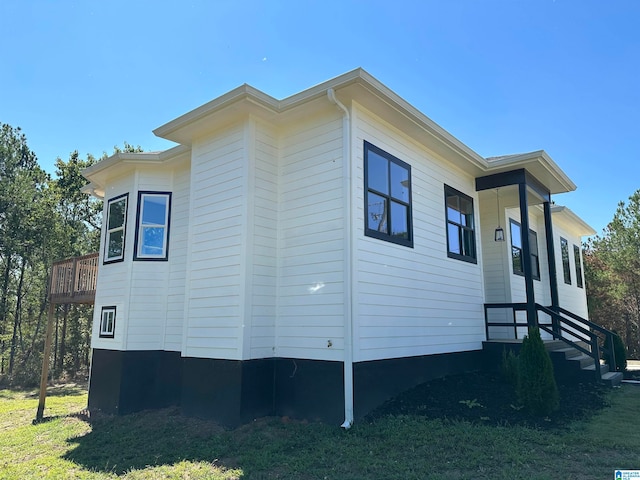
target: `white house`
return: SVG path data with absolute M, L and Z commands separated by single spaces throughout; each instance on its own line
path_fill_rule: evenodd
M 157 128 L 154 133 L 179 145 L 164 152 L 118 153 L 83 172 L 90 183 L 85 189 L 104 199 L 104 218 L 95 308 L 89 408 L 121 413 L 178 403 L 187 414 L 210 416 L 231 425 L 264 415 L 283 415 L 350 424 L 389 397 L 427 379 L 479 368 L 486 334 L 485 304 L 527 304 L 515 314 L 535 323 L 536 304 L 564 308 L 587 318 L 580 236 L 596 233 L 572 212 L 551 202 L 551 196 L 574 190 L 575 185 L 544 151 L 486 159 L 480 156 L 360 68 L 279 101 L 246 84 Z M 495 337 L 514 337 L 518 328 L 497 326 Z M 508 318 L 504 308 L 495 308 L 486 317 Z M 494 241 L 498 225 L 502 228 L 506 241 Z

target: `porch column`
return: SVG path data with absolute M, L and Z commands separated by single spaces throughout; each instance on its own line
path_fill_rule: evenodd
M 537 327 L 537 313 L 535 307 L 535 297 L 532 273 L 531 258 L 531 251 L 529 239 L 528 199 L 527 184 L 523 182 L 518 184 L 519 190 L 519 196 L 522 244 L 522 261 L 526 292 L 526 302 L 527 322 L 529 327 Z
M 545 233 L 548 262 L 549 280 L 551 303 L 551 309 L 555 311 L 559 308 L 559 297 L 556 266 L 552 222 L 550 201 L 545 201 L 543 205 L 544 209 Z M 557 318 L 553 317 L 552 320 L 552 326 L 554 333 L 559 334 L 560 332 Z

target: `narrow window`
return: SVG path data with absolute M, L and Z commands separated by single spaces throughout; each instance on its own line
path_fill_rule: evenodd
M 564 283 L 571 285 L 571 274 L 570 265 L 569 252 L 568 241 L 562 237 L 560 238 L 561 244 L 561 252 L 563 268 L 564 278 Z
M 413 247 L 411 197 L 411 166 L 404 162 L 365 141 L 364 146 L 365 206 L 365 235 L 406 246 Z
M 103 261 L 105 264 L 124 260 L 124 255 L 125 237 L 127 210 L 128 193 L 121 196 L 110 199 L 107 204 L 107 212 L 105 249 L 103 257 Z
M 511 249 L 512 247 L 512 261 L 513 273 L 519 275 L 524 275 L 523 255 L 522 236 L 521 224 L 510 218 Z M 532 278 L 536 280 L 540 280 L 539 252 L 538 249 L 537 233 L 533 230 L 529 230 L 529 241 L 531 262 L 532 274 Z
M 574 258 L 576 273 L 576 283 L 578 288 L 583 288 L 582 264 L 581 259 L 581 254 L 580 247 L 574 244 L 573 246 L 574 254 Z
M 99 337 L 104 338 L 114 338 L 115 332 L 116 308 L 115 306 L 110 306 L 108 307 L 102 307 L 101 314 Z
M 445 186 L 445 197 L 447 228 L 446 232 L 447 238 L 447 249 L 448 257 L 474 263 L 477 263 L 476 251 L 473 206 L 473 199 L 466 195 L 446 185 Z
M 171 193 L 165 192 L 139 192 L 138 201 L 137 223 L 134 260 L 167 260 L 168 256 L 169 225 L 171 198 Z

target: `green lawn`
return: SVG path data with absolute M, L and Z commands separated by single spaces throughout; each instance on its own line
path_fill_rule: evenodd
M 483 479 L 612 479 L 614 469 L 640 469 L 640 387 L 627 385 L 610 393 L 611 406 L 589 420 L 573 424 L 568 430 L 551 432 L 521 427 L 496 427 L 409 416 L 384 418 L 373 424 L 358 423 L 347 432 L 334 425 L 309 424 L 273 418 L 262 419 L 234 430 L 225 430 L 211 422 L 180 416 L 177 408 L 120 417 L 100 416 L 89 419 L 82 413 L 87 397 L 82 388 L 68 387 L 55 389 L 47 399 L 46 422 L 32 426 L 37 404 L 37 392 L 0 391 L 0 479 L 78 478 L 179 479 Z

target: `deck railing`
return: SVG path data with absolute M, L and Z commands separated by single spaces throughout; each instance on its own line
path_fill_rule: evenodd
M 95 296 L 98 266 L 98 252 L 86 255 L 64 260 L 54 263 L 52 267 L 49 291 L 50 300 L 55 303 L 93 303 Z

